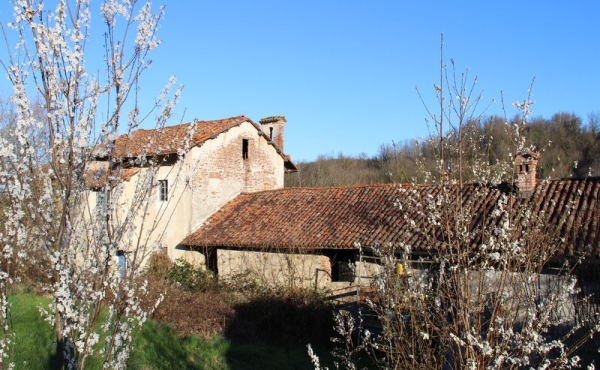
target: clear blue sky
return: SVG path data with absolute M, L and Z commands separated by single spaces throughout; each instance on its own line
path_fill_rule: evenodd
M 416 86 L 432 105 L 435 97 L 432 85 L 439 80 L 440 34 L 444 33 L 444 56 L 455 60 L 460 71 L 469 68 L 472 76 L 477 76 L 485 101 L 499 100 L 501 90 L 507 102 L 524 99 L 534 77 L 534 115 L 548 118 L 556 112 L 573 112 L 587 121 L 587 114 L 600 110 L 600 4 L 597 0 L 565 1 L 533 1 L 523 0 L 483 1 L 309 0 L 297 1 L 235 0 L 187 1 L 163 0 L 167 11 L 159 34 L 164 43 L 154 54 L 154 65 L 143 80 L 142 92 L 153 98 L 172 74 L 186 87 L 177 112 L 185 115 L 184 120 L 223 118 L 243 114 L 256 121 L 266 116 L 283 115 L 287 117 L 285 149 L 295 161 L 314 160 L 319 154 L 376 155 L 381 144 L 426 136 L 425 111 L 416 92 Z M 5 22 L 11 13 L 4 4 L 0 10 L 1 21 Z M 488 110 L 490 114 L 502 112 L 498 101 Z M 508 114 L 517 112 L 509 105 Z

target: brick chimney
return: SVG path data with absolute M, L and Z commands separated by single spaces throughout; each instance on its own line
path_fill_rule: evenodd
M 526 198 L 532 194 L 537 184 L 537 166 L 540 158 L 540 154 L 533 145 L 532 147 L 523 149 L 515 156 L 515 171 L 517 175 L 516 183 L 520 197 Z
M 274 142 L 277 148 L 283 153 L 284 151 L 284 124 L 287 122 L 285 116 L 271 116 L 262 119 L 259 121 L 262 126 L 262 131 L 266 134 L 270 141 Z

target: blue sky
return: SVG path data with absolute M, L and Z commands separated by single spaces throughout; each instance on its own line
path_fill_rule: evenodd
M 153 55 L 154 65 L 142 80 L 141 91 L 152 99 L 172 74 L 184 85 L 183 97 L 176 110 L 185 121 L 223 118 L 243 114 L 254 120 L 273 115 L 286 115 L 285 150 L 296 161 L 314 160 L 319 154 L 376 155 L 381 144 L 423 137 L 428 134 L 424 119 L 427 115 L 416 92 L 417 86 L 429 104 L 434 104 L 433 84 L 439 81 L 440 35 L 444 33 L 444 54 L 447 62 L 453 57 L 460 72 L 468 68 L 471 76 L 477 76 L 485 101 L 497 100 L 488 110 L 489 114 L 501 113 L 500 90 L 507 102 L 525 99 L 533 77 L 534 116 L 549 117 L 556 112 L 572 112 L 586 120 L 589 113 L 600 110 L 600 27 L 600 4 L 595 0 L 567 1 L 414 1 L 384 0 L 378 1 L 332 0 L 274 1 L 260 0 L 164 1 L 166 13 L 160 31 L 163 44 Z M 4 23 L 12 12 L 4 4 L 0 9 L 0 18 Z M 509 117 L 517 112 L 508 105 Z

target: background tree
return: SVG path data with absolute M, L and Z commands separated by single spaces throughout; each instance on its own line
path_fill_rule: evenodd
M 311 162 L 297 163 L 300 171 L 286 176 L 286 186 L 325 186 L 358 185 L 395 182 L 400 183 L 414 182 L 419 183 L 433 181 L 423 176 L 434 171 L 439 153 L 439 139 L 436 134 L 422 139 L 407 140 L 381 144 L 377 155 L 370 157 L 364 155 L 354 157 L 340 154 L 336 157 L 324 155 Z M 549 119 L 541 117 L 530 117 L 522 135 L 526 140 L 526 145 L 538 148 L 542 154 L 538 175 L 539 179 L 598 176 L 600 172 L 600 136 L 598 132 L 597 115 L 593 113 L 588 116 L 588 123 L 584 124 L 582 118 L 572 113 L 558 112 Z M 462 129 L 463 180 L 467 182 L 477 181 L 477 176 L 471 171 L 473 160 L 493 168 L 506 162 L 509 155 L 514 154 L 515 146 L 513 140 L 512 128 L 521 118 L 517 115 L 509 119 L 496 115 L 482 116 L 467 121 Z M 456 146 L 460 138 L 457 132 L 446 132 L 444 139 L 449 145 Z M 456 169 L 456 159 L 448 158 L 446 165 Z M 504 176 L 503 181 L 511 181 L 510 176 Z

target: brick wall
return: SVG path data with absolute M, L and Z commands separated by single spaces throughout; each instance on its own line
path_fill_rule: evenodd
M 238 127 L 233 128 L 214 139 L 209 140 L 193 151 L 191 162 L 194 168 L 190 168 L 191 177 L 192 209 L 191 221 L 193 230 L 200 226 L 210 215 L 242 192 L 252 192 L 282 188 L 284 184 L 284 166 L 283 159 L 263 136 L 259 135 L 255 127 L 248 123 L 244 123 Z M 245 159 L 243 155 L 243 140 L 247 140 L 248 153 Z
M 517 176 L 517 181 L 516 183 L 521 196 L 529 196 L 534 190 L 537 184 L 537 166 L 539 159 L 539 153 L 528 151 L 523 153 L 518 154 L 515 159 L 515 169 Z

